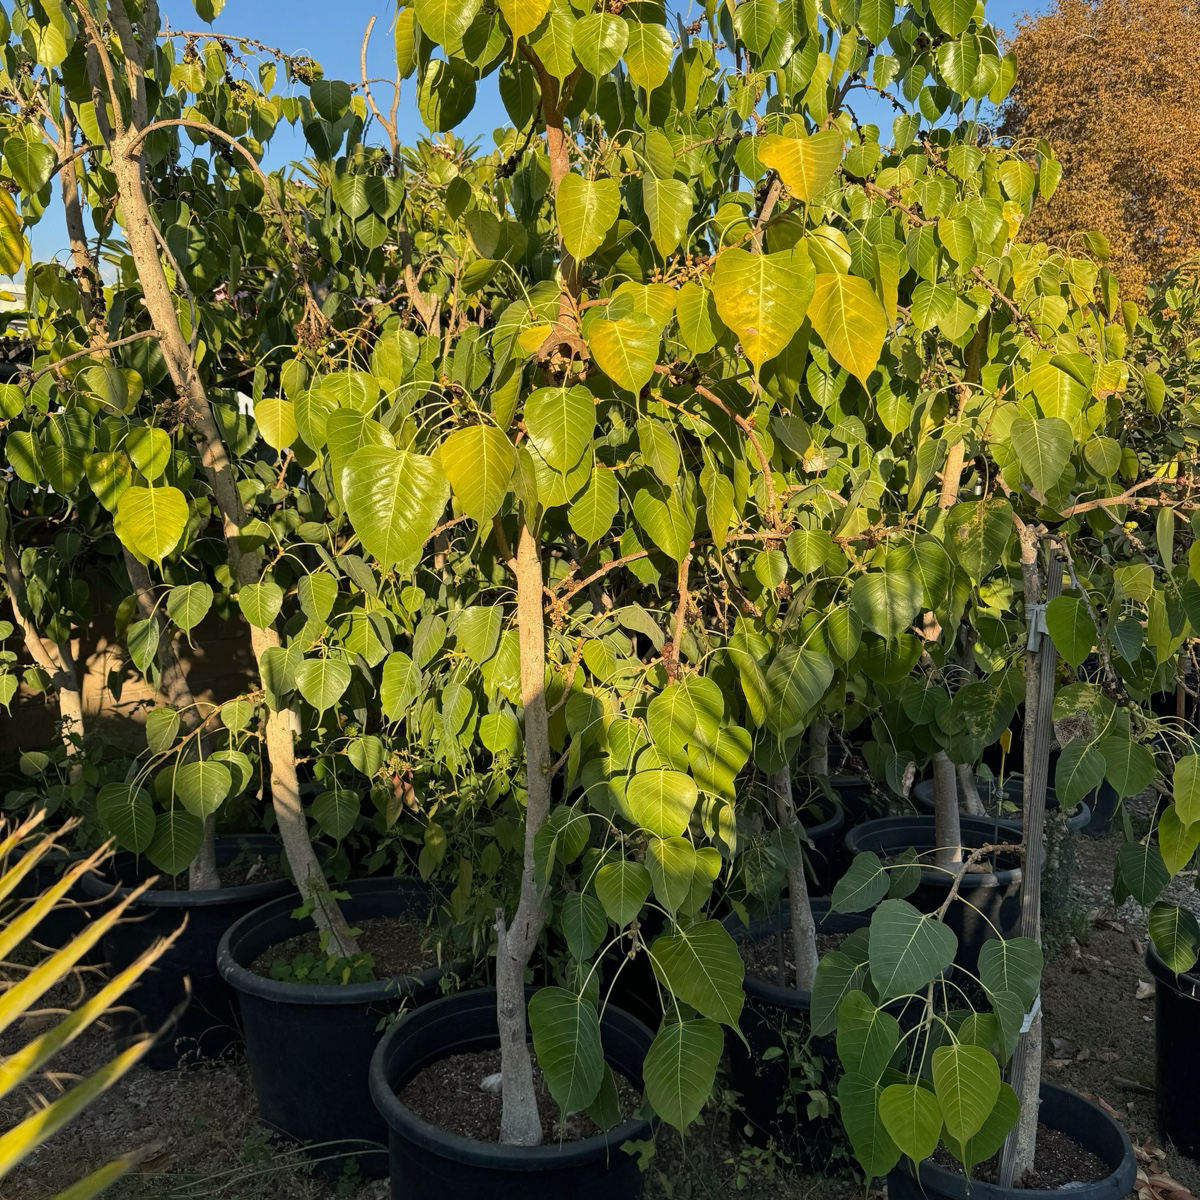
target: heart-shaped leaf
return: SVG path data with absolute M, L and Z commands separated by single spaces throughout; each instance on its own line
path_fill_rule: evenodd
M 718 256 L 712 279 L 712 291 L 721 320 L 738 336 L 744 355 L 758 368 L 787 348 L 803 322 L 814 292 L 815 273 L 806 254 L 794 251 L 771 254 L 755 254 L 733 247 Z
M 586 259 L 600 247 L 608 231 L 616 220 L 620 209 L 620 192 L 615 179 L 586 180 L 578 174 L 568 174 L 560 183 L 555 199 L 556 211 L 563 243 L 569 254 L 578 261 Z M 617 18 L 608 18 L 624 29 L 624 22 Z M 604 17 L 608 14 L 596 13 L 592 17 Z

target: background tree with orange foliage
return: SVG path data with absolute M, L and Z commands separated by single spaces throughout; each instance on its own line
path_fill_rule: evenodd
M 1024 230 L 1024 239 L 1063 243 L 1073 231 L 1100 230 L 1110 241 L 1113 268 L 1126 291 L 1140 297 L 1143 286 L 1200 251 L 1200 4 L 1170 0 L 1059 0 L 1052 12 L 1020 22 L 1014 42 L 1020 69 L 1017 85 L 1002 110 L 1001 133 L 1019 141 L 1048 137 L 1063 165 L 1063 177 L 1052 202 L 1036 208 Z

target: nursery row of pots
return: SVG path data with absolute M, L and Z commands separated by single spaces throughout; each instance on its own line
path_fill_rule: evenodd
M 276 879 L 210 892 L 151 891 L 141 897 L 145 920 L 120 926 L 104 949 L 114 966 L 133 958 L 151 939 L 176 927 L 186 907 L 189 931 L 135 998 L 139 1020 L 149 1028 L 171 1016 L 190 980 L 191 1003 L 150 1064 L 157 1067 L 217 1056 L 239 1037 L 239 1021 L 261 1115 L 270 1126 L 312 1147 L 331 1163 L 353 1154 L 365 1175 L 391 1174 L 393 1197 L 430 1197 L 447 1186 L 484 1186 L 489 1196 L 612 1195 L 635 1195 L 640 1187 L 639 1165 L 619 1148 L 651 1134 L 647 1121 L 633 1117 L 604 1135 L 530 1149 L 468 1139 L 420 1119 L 397 1096 L 429 1063 L 498 1046 L 495 991 L 484 989 L 437 998 L 449 965 L 378 982 L 333 985 L 292 983 L 265 977 L 250 969 L 260 954 L 313 926 L 295 918 L 290 883 Z M 796 1156 L 814 1159 L 835 1134 L 830 1122 L 788 1114 L 789 1055 L 766 1055 L 787 1027 L 806 1040 L 809 995 L 746 976 L 741 1039 L 729 1038 L 730 1076 L 753 1140 L 773 1138 Z M 885 856 L 934 846 L 932 816 L 895 817 L 864 821 L 839 837 L 846 815 L 834 803 L 823 821 L 806 828 L 819 876 L 822 858 L 832 865 L 868 849 Z M 970 971 L 986 935 L 1012 928 L 1020 904 L 1021 870 L 1016 862 L 968 875 L 961 887 L 970 893 L 950 921 L 960 942 L 958 965 Z M 379 917 L 425 921 L 436 900 L 430 887 L 411 880 L 376 878 L 350 883 L 343 911 L 352 924 Z M 641 1062 L 653 1036 L 644 1023 L 609 1002 L 602 1021 L 602 1040 L 610 1065 L 640 1090 Z M 964 847 L 1019 838 L 1019 825 L 963 817 Z M 1084 1101 L 1047 1085 L 1043 1120 L 1072 1131 Z M 945 873 L 926 868 L 911 902 L 928 911 L 942 904 L 949 886 Z M 238 853 L 278 854 L 275 840 L 260 834 L 221 842 L 217 860 L 228 864 Z M 825 899 L 813 903 L 819 933 L 847 932 L 866 923 L 866 914 L 834 914 Z M 1112 1122 L 1099 1125 L 1111 1146 L 1087 1144 L 1120 1174 L 1124 1157 L 1114 1153 L 1124 1136 Z M 144 874 L 135 860 L 122 857 L 115 867 L 122 885 L 133 884 Z M 650 1018 L 657 999 L 651 978 L 642 994 L 630 998 Z M 754 940 L 776 928 L 770 921 L 743 931 L 729 920 L 737 938 Z M 111 883 L 91 876 L 86 888 L 97 903 L 111 888 Z M 1085 805 L 1070 821 L 1075 829 L 1087 821 Z

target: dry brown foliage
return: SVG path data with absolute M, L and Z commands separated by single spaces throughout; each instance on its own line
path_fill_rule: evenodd
M 1113 267 L 1127 294 L 1140 298 L 1145 282 L 1156 279 L 1200 249 L 1200 5 L 1191 0 L 1060 0 L 1049 14 L 1020 21 L 1014 41 L 1020 78 L 1003 111 L 1001 133 L 1024 141 L 1048 137 L 1064 167 L 1063 178 L 1051 201 L 1036 207 L 1024 230 L 1024 237 L 1063 244 L 1071 233 L 1096 228 L 1111 241 Z

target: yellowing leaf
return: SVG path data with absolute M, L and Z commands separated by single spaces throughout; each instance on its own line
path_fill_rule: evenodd
M 588 327 L 588 343 L 592 357 L 609 378 L 622 387 L 637 394 L 652 377 L 656 363 L 660 336 L 658 326 L 648 314 L 633 312 L 617 320 L 602 319 L 591 322 Z
M 737 334 L 744 354 L 757 368 L 787 347 L 803 321 L 813 295 L 814 271 L 806 254 L 801 251 L 789 251 L 773 254 L 755 254 L 739 249 L 729 249 L 719 254 L 712 279 L 712 291 L 721 320 Z
M 122 543 L 143 561 L 152 559 L 158 563 L 177 546 L 186 528 L 189 513 L 187 501 L 183 492 L 173 487 L 154 488 L 133 486 L 124 491 L 117 503 L 115 530 Z
M 877 365 L 888 329 L 887 318 L 881 303 L 868 282 L 860 277 L 835 273 L 823 273 L 816 276 L 814 293 L 808 313 L 813 327 L 834 359 L 864 383 Z
M 758 140 L 756 151 L 762 163 L 776 171 L 785 185 L 795 198 L 807 203 L 822 191 L 833 177 L 842 159 L 844 137 L 840 129 L 832 128 L 809 136 L 797 138 L 780 135 L 768 135 Z
M 601 245 L 609 229 L 616 220 L 620 209 L 620 195 L 617 182 L 610 178 L 591 181 L 571 173 L 561 181 L 556 197 L 556 211 L 564 246 L 576 261 L 587 258 Z
M 499 0 L 499 6 L 513 36 L 513 41 L 532 32 L 541 22 L 549 8 L 549 0 Z

